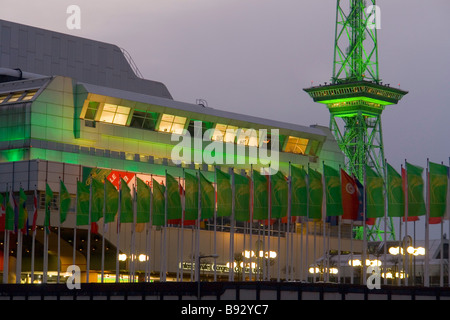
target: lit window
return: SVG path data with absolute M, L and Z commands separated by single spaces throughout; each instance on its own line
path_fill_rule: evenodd
M 31 100 L 34 96 L 36 94 L 37 90 L 32 90 L 34 91 L 30 91 L 26 92 L 25 96 L 23 97 L 21 101 L 26 101 Z
M 11 102 L 15 102 L 19 100 L 19 99 L 23 94 L 23 92 L 19 92 L 17 93 L 13 93 L 9 99 L 8 98 L 8 103 Z
M 0 95 L 0 103 L 3 103 L 6 99 L 8 96 L 8 94 L 4 95 Z
M 252 129 L 242 129 L 242 128 L 238 130 L 238 135 L 237 144 L 242 144 L 248 146 L 253 146 L 257 147 L 258 145 L 258 134 L 256 130 Z
M 185 117 L 176 116 L 167 114 L 163 114 L 160 122 L 158 131 L 178 134 L 182 134 L 184 128 L 187 120 Z
M 236 130 L 237 132 L 238 127 L 234 126 L 221 124 L 217 124 L 214 131 L 212 138 L 212 140 L 219 141 L 227 142 L 228 143 L 234 143 L 236 135 Z
M 126 107 L 108 104 L 105 104 L 103 108 L 102 114 L 100 120 L 101 121 L 116 124 L 122 125 L 126 125 L 128 117 L 130 112 L 130 108 Z
M 308 139 L 304 139 L 296 137 L 290 136 L 289 136 L 287 141 L 286 146 L 284 151 L 286 152 L 298 154 L 305 154 L 308 143 Z

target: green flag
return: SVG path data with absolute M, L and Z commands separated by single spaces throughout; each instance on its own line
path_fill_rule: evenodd
M 448 184 L 448 172 L 449 168 L 443 165 L 429 162 L 429 185 L 430 217 L 441 217 L 445 215 L 446 209 L 447 194 Z
M 170 174 L 166 173 L 166 177 L 167 195 L 168 199 L 167 200 L 167 219 L 170 220 L 177 219 L 181 219 L 182 211 L 181 203 L 181 199 L 179 185 L 178 181 Z
M 53 193 L 51 189 L 48 184 L 47 182 L 46 184 L 45 203 L 45 212 L 44 227 L 45 227 L 47 232 L 49 232 L 50 222 L 50 212 L 51 204 L 53 197 Z
M 63 181 L 61 179 L 60 182 L 60 194 L 59 198 L 60 204 L 59 202 L 60 210 L 60 223 L 62 224 L 66 220 L 67 214 L 70 208 L 71 200 L 70 195 Z
M 84 225 L 89 225 L 89 205 L 90 193 L 89 186 L 86 185 L 79 181 L 77 181 L 77 209 L 76 224 L 77 226 Z
M 309 187 L 308 185 L 309 191 L 309 197 L 308 201 L 309 203 L 309 218 L 316 219 L 322 219 L 322 210 L 323 190 L 322 175 L 318 172 L 310 168 L 308 170 Z
M 217 217 L 230 217 L 232 213 L 232 192 L 230 179 L 230 175 L 216 168 L 217 188 Z
M 200 171 L 200 180 L 201 202 L 201 219 L 209 219 L 214 217 L 214 205 L 215 191 L 212 183 L 206 179 L 202 173 Z
M 240 175 L 238 174 L 234 174 L 235 200 L 235 220 L 240 221 L 249 221 L 250 215 L 249 216 L 250 208 L 250 198 L 249 179 L 245 176 Z
M 114 222 L 115 218 L 116 215 L 118 211 L 118 207 L 119 195 L 117 190 L 115 186 L 107 179 L 105 179 L 105 189 L 106 197 L 105 208 L 105 212 L 104 223 L 107 223 Z
M 150 191 L 151 193 L 150 187 L 143 181 L 139 178 L 137 178 L 137 223 L 146 223 L 150 221 L 149 216 L 150 218 L 150 200 L 151 196 Z
M 134 219 L 133 214 L 133 203 L 132 199 L 131 190 L 128 185 L 123 178 L 121 178 L 120 185 L 121 188 L 120 193 L 120 223 L 132 223 Z
M 266 176 L 261 174 L 258 170 L 253 170 L 253 200 L 254 198 L 253 207 L 253 218 L 257 220 L 263 220 L 268 219 L 268 181 Z
M 103 216 L 104 194 L 104 187 L 103 183 L 95 178 L 89 180 L 91 180 L 92 191 L 91 212 L 91 224 L 92 222 L 96 222 Z
M 152 182 L 153 186 L 153 190 L 152 213 L 152 224 L 156 226 L 164 226 L 165 224 L 165 187 L 157 182 L 154 178 Z
M 307 172 L 302 168 L 298 168 L 295 166 L 291 165 L 291 216 L 307 216 L 307 189 L 306 178 Z
M 198 218 L 198 178 L 194 175 L 184 172 L 185 178 L 185 220 L 197 220 Z
M 5 230 L 8 230 L 13 231 L 15 228 L 15 210 L 18 210 L 16 203 L 14 199 L 12 191 L 9 191 L 9 198 L 6 205 L 5 220 Z
M 285 177 L 280 170 L 275 173 L 275 174 L 270 177 L 271 185 L 271 218 L 275 219 L 284 217 L 287 215 L 288 195 L 288 184 Z
M 384 191 L 384 183 L 383 178 L 379 175 L 369 166 L 365 163 L 366 183 L 366 218 L 375 218 L 384 217 L 384 208 L 385 204 Z
M 333 168 L 324 164 L 325 193 L 326 199 L 326 216 L 339 216 L 343 215 L 342 196 L 341 183 L 340 172 Z
M 388 217 L 403 217 L 405 213 L 405 205 L 403 185 L 402 178 L 400 174 L 389 164 L 387 164 L 387 177 L 388 181 L 387 186 L 388 190 L 387 194 L 387 198 L 388 204 L 387 203 L 388 211 Z
M 408 217 L 414 217 L 424 215 L 426 213 L 424 197 L 424 182 L 422 176 L 423 172 L 423 168 L 406 163 L 407 183 Z
M 26 225 L 26 223 L 28 215 L 26 205 L 27 197 L 23 189 L 21 188 L 20 187 L 19 198 L 19 209 L 18 224 L 17 228 L 20 230 L 22 230 Z

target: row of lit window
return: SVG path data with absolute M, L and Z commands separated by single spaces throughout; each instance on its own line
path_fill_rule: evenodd
M 0 94 L 0 104 L 4 104 L 18 102 L 23 102 L 31 100 L 33 98 L 37 91 L 37 89 L 34 90 L 22 91 L 6 93 Z
M 101 112 L 98 116 L 96 111 L 100 110 L 101 103 L 90 101 L 87 106 L 84 118 L 88 120 L 96 120 L 103 122 L 114 124 L 121 125 L 150 130 L 177 134 L 181 135 L 186 127 L 187 118 L 169 114 L 162 114 L 160 118 L 158 113 L 135 110 L 132 111 L 129 107 L 104 103 Z M 258 131 L 256 130 L 241 128 L 235 126 L 217 123 L 215 126 L 211 123 L 202 121 L 202 134 L 208 129 L 214 129 L 210 140 L 230 143 L 234 143 L 247 146 L 252 146 L 259 147 L 259 142 Z M 284 152 L 299 154 L 305 154 L 309 139 L 305 139 L 292 136 L 289 136 L 285 146 Z M 193 137 L 194 129 L 194 120 L 191 120 L 187 129 Z M 263 143 L 270 149 L 270 134 Z M 128 125 L 128 119 L 131 113 L 132 114 L 130 122 Z

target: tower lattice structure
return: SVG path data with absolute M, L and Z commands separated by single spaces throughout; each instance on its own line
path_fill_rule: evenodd
M 376 0 L 337 0 L 333 71 L 331 82 L 305 89 L 315 102 L 326 105 L 330 113 L 330 128 L 346 158 L 346 170 L 363 182 L 364 176 L 364 165 L 367 164 L 386 179 L 386 162 L 384 153 L 381 116 L 386 106 L 397 104 L 408 92 L 383 83 L 379 76 L 377 28 L 380 28 L 374 21 L 379 21 L 380 11 L 376 4 Z M 380 239 L 381 227 L 381 219 L 367 231 L 367 235 L 370 240 Z M 385 230 L 389 235 L 390 239 L 395 239 L 395 234 L 391 218 Z

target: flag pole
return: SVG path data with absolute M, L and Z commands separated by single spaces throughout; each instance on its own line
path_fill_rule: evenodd
M 199 262 L 198 263 L 199 265 L 195 265 L 195 268 L 197 272 L 195 272 L 195 281 L 200 282 L 200 259 L 199 260 L 200 252 L 200 232 L 201 212 L 201 184 L 200 169 L 199 167 L 197 175 L 198 179 L 198 209 L 197 222 L 196 243 L 196 248 L 195 263 Z
M 101 262 L 101 283 L 105 282 L 104 281 L 104 269 L 105 251 L 105 241 L 106 225 L 105 221 L 106 213 L 106 200 L 107 202 L 106 193 L 106 182 L 107 178 L 108 177 L 104 176 L 104 190 L 103 209 L 103 220 L 102 239 L 102 243 Z
M 289 160 L 288 175 L 288 181 L 287 179 L 288 187 L 288 195 L 287 214 L 286 235 L 286 279 L 288 282 L 291 278 L 291 267 L 289 258 L 290 258 L 289 252 L 290 248 L 289 242 L 292 237 L 290 233 L 290 229 L 291 209 L 291 163 Z
M 229 256 L 230 254 L 229 261 L 230 259 L 229 276 L 229 281 L 234 281 L 234 232 L 235 210 L 235 177 L 234 168 L 230 168 L 230 173 L 232 174 L 231 179 L 232 177 L 232 214 L 230 224 L 230 251 Z
M 214 177 L 215 185 L 214 204 L 214 254 L 217 254 L 217 204 L 217 196 L 218 188 L 217 173 L 217 169 L 215 164 L 214 169 Z M 214 256 L 214 281 L 217 281 L 217 270 L 216 266 L 217 262 L 217 258 L 218 257 Z
M 134 283 L 135 281 L 135 277 L 136 271 L 135 273 L 136 265 L 136 250 L 135 246 L 136 238 L 136 232 L 137 210 L 137 194 L 136 177 L 136 173 L 135 175 L 135 183 L 133 186 L 134 195 L 133 200 L 133 214 L 132 231 L 131 229 L 132 234 L 131 245 L 131 266 L 130 270 L 131 274 L 130 280 Z
M 183 181 L 184 185 L 182 190 L 182 194 L 183 198 L 182 201 L 182 207 L 181 228 L 181 233 L 180 250 L 180 254 L 179 258 L 181 266 L 180 269 L 180 281 L 183 282 L 184 272 L 183 264 L 184 256 L 183 252 L 184 246 L 184 226 L 186 206 L 186 180 L 184 167 L 182 171 L 183 173 Z
M 165 282 L 166 281 L 167 261 L 167 231 L 168 203 L 168 193 L 167 172 L 167 168 L 165 171 L 165 201 L 164 227 L 163 230 L 163 239 L 162 243 L 163 247 L 162 262 L 162 280 L 160 276 L 160 280 Z
M 16 284 L 19 284 L 20 282 L 22 258 L 22 244 L 23 240 L 21 227 L 19 224 L 19 219 L 17 219 L 17 242 L 16 263 Z M 20 205 L 20 193 L 19 196 L 19 204 L 18 211 L 20 211 L 21 210 Z M 22 190 L 22 187 L 19 188 Z
M 429 160 L 427 157 L 427 165 L 426 174 L 427 178 L 426 193 L 427 204 L 426 209 L 425 230 L 425 245 L 426 249 L 425 252 L 424 285 L 425 287 L 429 287 L 429 229 L 430 207 L 430 184 L 429 177 L 430 179 L 429 166 Z
M 61 186 L 61 177 L 59 177 L 60 181 L 59 196 L 59 212 L 58 227 L 58 231 L 57 250 L 57 281 L 58 285 L 60 282 L 60 278 L 61 266 L 60 259 L 61 255 L 60 250 L 61 250 L 60 246 L 61 246 L 60 242 L 61 234 L 61 201 L 61 195 L 62 191 Z
M 322 275 L 323 279 L 322 280 L 326 282 L 328 281 L 328 262 L 327 243 L 327 239 L 328 235 L 326 231 L 326 222 L 327 214 L 326 210 L 327 202 L 326 185 L 326 181 L 324 165 L 324 161 L 322 161 L 322 173 L 323 171 L 322 179 L 323 187 L 322 191 L 323 191 L 322 219 L 322 223 L 323 251 L 323 256 L 322 269 L 323 267 Z
M 149 210 L 149 221 L 147 225 L 147 239 L 146 243 L 147 247 L 146 274 L 146 281 L 149 282 L 151 278 L 151 267 L 150 269 L 151 263 L 150 265 L 151 257 L 151 241 L 152 221 L 152 213 L 153 199 L 153 195 L 152 188 L 150 188 L 150 183 L 148 183 L 150 193 L 149 200 L 149 205 L 150 203 Z M 152 174 L 150 179 L 153 188 L 153 181 Z
M 409 269 L 409 265 L 406 261 L 407 257 L 410 258 L 407 255 L 406 247 L 407 245 L 405 240 L 409 239 L 408 238 L 408 220 L 409 218 L 408 206 L 405 206 L 405 208 L 408 208 L 405 212 L 405 234 L 403 244 L 403 253 L 404 251 L 403 259 L 405 274 L 405 283 L 406 287 L 408 285 Z M 405 158 L 406 179 L 406 187 L 405 189 L 406 197 L 405 199 L 407 204 L 409 202 L 408 183 L 407 161 Z
M 308 264 L 309 256 L 308 258 L 309 249 L 308 251 L 309 243 L 309 221 L 310 201 L 310 197 L 309 186 L 310 182 L 309 175 L 309 161 L 308 164 L 308 171 L 306 175 L 306 179 L 307 187 L 306 189 L 307 193 L 307 201 L 306 205 L 307 205 L 306 225 L 306 233 L 305 238 L 306 236 L 305 243 L 306 241 L 305 252 L 305 260 L 303 263 L 303 273 L 304 279 L 308 282 Z M 305 278 L 305 274 L 306 272 L 306 276 Z
M 47 181 L 46 179 L 46 183 L 45 204 L 45 209 L 44 226 L 44 242 L 43 263 L 43 283 L 45 284 L 47 283 L 48 269 L 48 234 L 50 226 L 50 222 L 48 228 L 46 225 L 45 227 L 46 222 L 45 221 L 47 217 L 47 210 L 49 210 L 47 202 Z
M 387 163 L 387 159 L 384 159 L 384 192 L 385 198 L 384 207 L 385 211 L 384 222 L 385 227 L 384 236 L 384 251 L 383 255 L 384 255 L 383 259 L 384 261 L 383 265 L 385 266 L 383 268 L 384 272 L 383 282 L 386 286 L 387 284 L 387 249 L 388 251 L 387 244 L 387 238 L 388 222 L 387 224 L 388 216 L 388 194 Z
M 446 208 L 446 212 L 450 212 L 450 207 L 449 209 L 450 203 L 449 205 L 450 195 L 449 197 L 450 191 L 450 184 L 448 183 L 449 179 L 448 177 L 447 179 L 447 191 Z M 448 268 L 448 285 L 450 288 L 450 268 Z M 447 174 L 449 177 L 450 171 L 450 156 L 449 159 L 449 166 L 447 169 Z M 450 245 L 448 245 L 448 259 L 450 262 Z M 449 237 L 450 235 L 450 219 L 449 221 Z M 447 214 L 443 213 L 447 216 L 447 220 L 448 219 L 450 218 Z M 426 253 L 428 250 L 428 248 L 426 248 Z M 444 222 L 443 220 L 442 223 Z
M 367 272 L 366 268 L 367 250 L 367 230 L 366 226 L 367 204 L 367 179 L 366 164 L 364 164 L 364 171 L 363 169 L 364 175 L 364 183 L 363 204 L 364 211 L 363 218 L 363 250 L 362 261 L 363 277 L 362 281 L 363 285 L 366 285 L 366 278 Z
M 73 237 L 73 255 L 72 264 L 75 265 L 76 265 L 76 235 L 77 225 L 78 207 L 78 187 L 79 179 L 77 176 L 76 192 L 75 211 L 75 221 Z
M 116 283 L 120 282 L 119 260 L 120 232 L 120 228 L 121 208 L 122 188 L 122 179 L 120 179 L 119 182 L 119 187 L 118 208 L 117 224 L 116 233 Z
M 268 234 L 268 239 L 267 256 L 270 257 L 271 245 L 271 228 L 272 212 L 271 208 L 272 204 L 271 193 L 272 190 L 271 185 L 271 167 L 269 163 L 268 185 Z M 265 261 L 267 265 L 267 280 L 270 281 L 271 277 L 270 262 L 269 258 Z
M 35 215 L 37 215 L 37 195 L 36 184 L 35 186 L 33 204 L 33 214 L 32 233 L 32 243 L 31 262 L 31 282 L 33 285 L 34 281 L 34 276 L 35 258 L 35 247 L 36 227 L 36 223 L 35 225 L 36 220 Z
M 254 214 L 254 194 L 255 190 L 254 189 L 255 184 L 254 183 L 253 168 L 253 164 L 251 164 L 250 167 L 251 187 L 251 210 L 249 236 L 249 262 L 250 260 L 249 267 L 249 280 L 252 281 L 253 279 L 253 274 L 252 251 L 252 235 L 253 231 L 252 229 Z
M 88 227 L 87 244 L 86 273 L 86 283 L 89 283 L 90 263 L 91 239 L 91 230 L 92 210 L 92 192 L 93 178 L 91 173 L 90 178 L 90 187 L 89 198 Z

